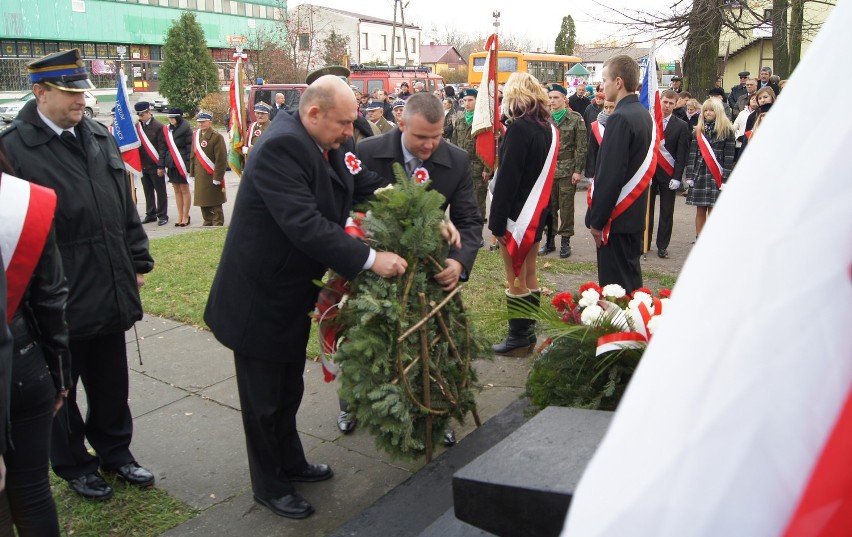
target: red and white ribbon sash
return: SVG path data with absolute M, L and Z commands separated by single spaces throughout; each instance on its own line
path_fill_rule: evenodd
M 200 165 L 206 170 L 209 175 L 214 176 L 215 174 L 215 164 L 207 155 L 204 151 L 201 145 L 201 128 L 195 131 L 194 142 L 194 151 Z
M 599 146 L 602 144 L 603 137 L 605 132 L 605 127 L 597 121 L 593 121 L 591 125 L 591 129 Z
M 722 179 L 722 167 L 716 158 L 715 154 L 709 142 L 704 134 L 700 133 L 696 138 L 703 159 L 715 181 L 717 188 L 721 189 L 723 184 Z
M 608 241 L 608 238 L 613 220 L 625 212 L 642 194 L 648 186 L 656 169 L 657 152 L 657 133 L 656 129 L 651 129 L 652 135 L 651 143 L 648 148 L 648 151 L 642 163 L 635 173 L 622 188 L 619 194 L 616 204 L 610 217 L 602 232 L 602 240 L 605 245 Z
M 597 342 L 596 357 L 607 352 L 621 350 L 627 348 L 643 348 L 647 345 L 651 338 L 651 334 L 648 328 L 648 324 L 653 316 L 662 315 L 662 302 L 657 298 L 652 297 L 654 309 L 654 315 L 652 316 L 650 311 L 644 302 L 639 304 L 638 309 L 642 323 L 637 323 L 636 331 L 608 334 L 599 338 Z M 615 310 L 621 311 L 620 307 L 614 304 L 603 301 L 598 302 L 607 312 Z
M 556 165 L 559 142 L 559 131 L 551 124 L 552 142 L 543 167 L 529 196 L 526 200 L 518 217 L 517 221 L 508 220 L 505 234 L 506 248 L 512 260 L 513 269 L 516 276 L 520 273 L 521 267 L 527 254 L 534 243 L 537 230 L 542 212 L 549 202 Z
M 589 187 L 587 191 L 587 204 L 588 208 L 591 208 L 593 199 L 594 182 L 594 178 L 590 178 Z
M 175 141 L 171 130 L 166 126 L 163 127 L 166 138 L 167 145 L 176 167 L 180 175 L 185 178 L 189 177 L 186 165 L 183 160 Z
M 56 203 L 56 195 L 53 190 L 4 173 L 0 182 L 0 245 L 7 281 L 7 317 L 6 322 L 10 322 L 24 295 L 42 252 L 53 220 Z
M 250 147 L 253 145 L 253 141 L 255 136 L 255 130 L 257 126 L 257 122 L 254 122 L 249 126 L 247 139 L 245 145 L 246 147 Z
M 159 163 L 160 158 L 158 152 L 146 134 L 141 122 L 137 122 L 137 131 L 139 135 L 139 138 L 146 153 L 155 163 Z
M 673 177 L 674 173 L 674 169 L 675 159 L 666 148 L 664 136 L 662 136 L 659 145 L 659 153 L 657 157 L 657 165 L 664 170 L 669 177 Z

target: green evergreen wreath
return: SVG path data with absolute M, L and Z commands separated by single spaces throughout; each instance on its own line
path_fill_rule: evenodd
M 346 328 L 334 359 L 342 368 L 340 396 L 348 401 L 350 412 L 376 437 L 376 445 L 395 458 L 414 458 L 424 455 L 431 460 L 433 438 L 439 440 L 451 417 L 462 422 L 469 411 L 477 421 L 475 400 L 476 376 L 470 362 L 484 356 L 484 345 L 476 339 L 458 290 L 447 294 L 432 277 L 443 269 L 449 247 L 440 232 L 440 224 L 444 218 L 443 204 L 445 199 L 439 192 L 425 188 L 427 184 L 406 176 L 400 165 L 394 164 L 397 184 L 376 191 L 375 201 L 369 203 L 363 225 L 374 250 L 395 252 L 406 259 L 409 267 L 401 277 L 386 279 L 366 270 L 350 282 L 351 293 L 341 309 L 340 320 Z

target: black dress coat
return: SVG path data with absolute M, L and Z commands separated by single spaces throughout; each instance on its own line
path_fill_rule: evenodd
M 609 220 L 617 201 L 621 189 L 638 170 L 646 156 L 652 139 L 653 122 L 649 113 L 641 104 L 636 95 L 628 95 L 619 101 L 613 113 L 607 120 L 605 140 L 598 153 L 595 174 L 594 192 L 589 222 L 592 228 L 602 230 Z M 612 222 L 611 233 L 635 233 L 644 231 L 647 199 L 647 188 L 638 199 L 624 212 Z
M 136 281 L 136 273 L 149 273 L 155 264 L 149 253 L 147 236 L 141 224 L 129 190 L 130 186 L 116 141 L 104 125 L 84 117 L 75 129 L 84 148 L 84 154 L 72 150 L 41 120 L 36 109 L 36 101 L 32 100 L 25 105 L 12 125 L 2 133 L 2 139 L 16 176 L 54 190 L 57 195 L 55 222 L 56 240 L 69 286 L 69 294 L 66 315 L 71 339 L 80 339 L 125 331 L 142 318 L 143 313 Z
M 442 140 L 429 159 L 423 162 L 422 166 L 428 171 L 431 181 L 430 188 L 439 191 L 446 199 L 442 209 L 450 208 L 450 219 L 459 231 L 462 243 L 461 250 L 452 249 L 447 257 L 459 261 L 465 269 L 463 276 L 469 276 L 482 240 L 482 222 L 475 197 L 471 180 L 469 158 L 467 152 L 447 142 Z M 365 166 L 390 181 L 395 181 L 392 167 L 395 162 L 404 166 L 401 137 L 402 133 L 398 127 L 382 136 L 370 138 L 361 142 L 357 154 Z
M 343 228 L 354 201 L 365 199 L 388 182 L 366 170 L 353 177 L 344 163 L 345 154 L 353 149 L 351 140 L 338 149 L 329 151 L 328 161 L 302 125 L 297 112 L 281 112 L 255 146 L 243 174 L 222 256 L 212 286 L 203 318 L 218 340 L 236 353 L 265 361 L 285 363 L 303 362 L 310 328 L 309 312 L 313 309 L 319 290 L 315 283 L 329 267 L 347 279 L 353 279 L 362 269 L 369 256 L 369 246 L 347 235 Z

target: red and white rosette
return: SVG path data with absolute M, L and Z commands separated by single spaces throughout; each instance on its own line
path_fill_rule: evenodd
M 347 167 L 349 171 L 352 175 L 356 175 L 362 171 L 363 169 L 361 161 L 351 152 L 347 152 L 344 157 L 344 162 Z
M 414 180 L 419 184 L 423 184 L 427 182 L 430 178 L 428 171 L 423 167 L 419 167 L 414 170 L 413 175 Z

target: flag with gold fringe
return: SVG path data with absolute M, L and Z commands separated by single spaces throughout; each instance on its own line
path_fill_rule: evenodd
M 244 144 L 245 130 L 247 122 L 244 89 L 244 75 L 242 60 L 248 57 L 246 53 L 234 53 L 235 67 L 230 89 L 229 127 L 230 131 L 230 144 L 228 156 L 228 162 L 230 167 L 237 175 L 241 175 L 244 164 L 244 156 L 242 150 Z

